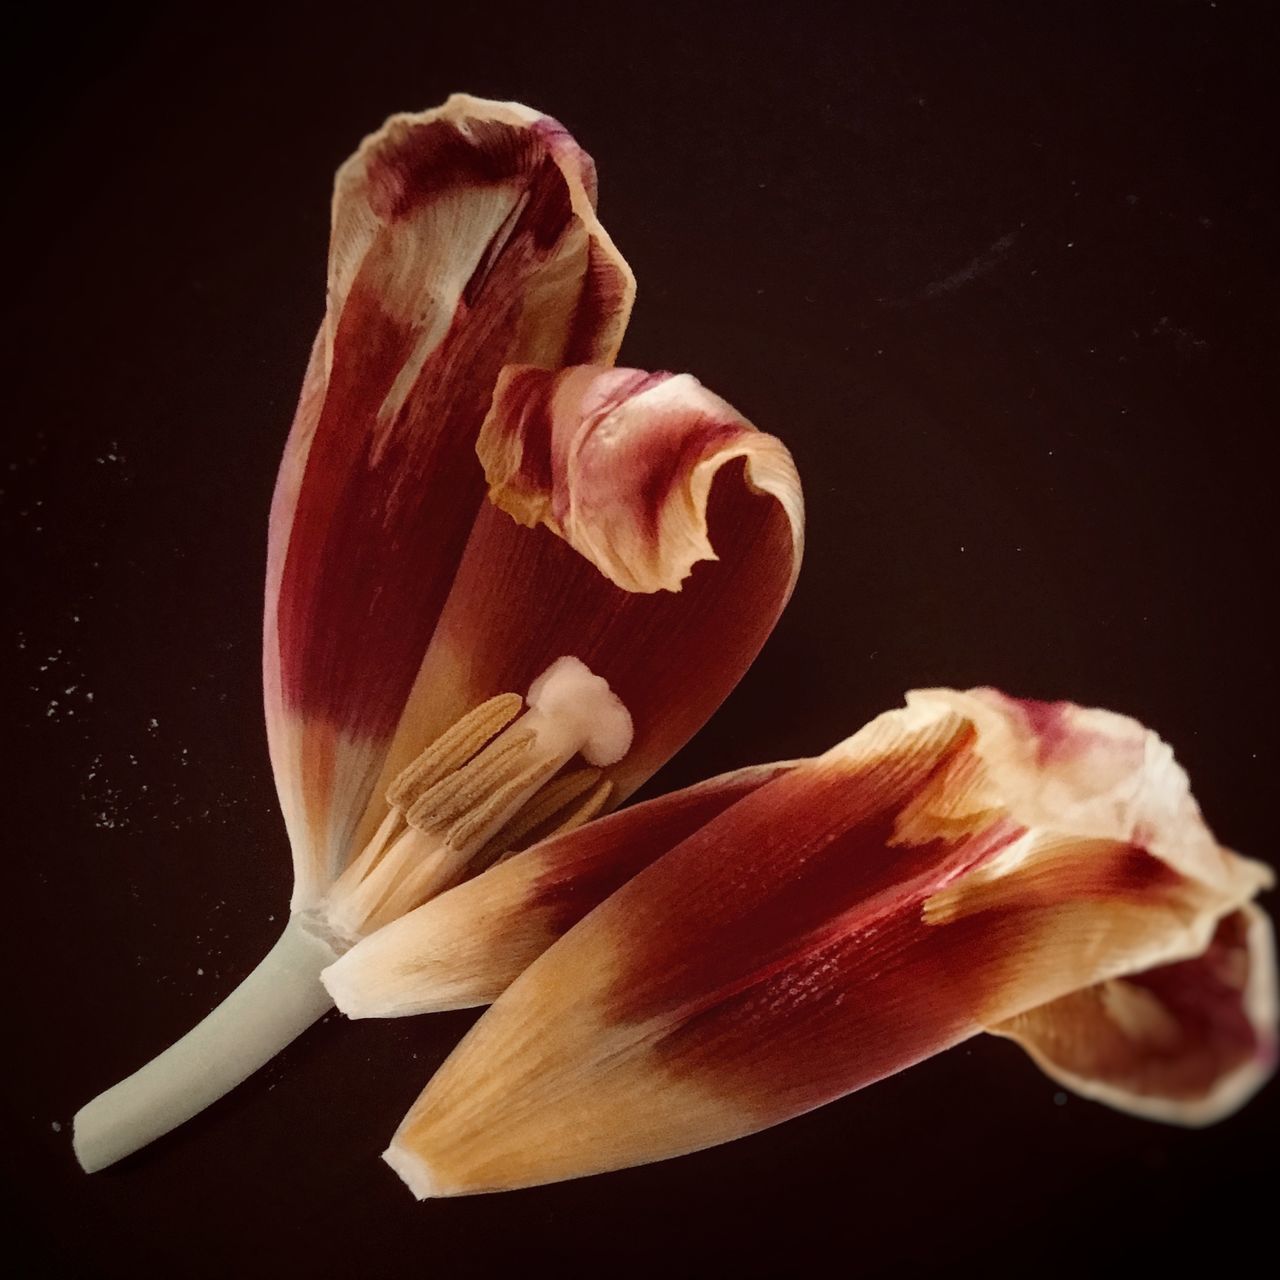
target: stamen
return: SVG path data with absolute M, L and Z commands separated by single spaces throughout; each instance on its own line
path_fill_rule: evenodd
M 573 809 L 564 816 L 549 830 L 539 833 L 538 840 L 545 839 L 571 831 L 591 820 L 603 810 L 614 789 L 613 783 L 605 779 L 593 790 L 579 806 Z
M 403 826 L 403 819 L 399 809 L 392 808 L 383 820 L 375 834 L 359 855 L 341 874 L 331 891 L 339 896 L 358 885 L 371 875 L 393 844 L 393 838 Z
M 530 687 L 527 701 L 512 692 L 489 699 L 459 720 L 395 778 L 385 794 L 390 809 L 372 840 L 332 886 L 325 907 L 326 921 L 333 935 L 354 941 L 535 840 L 582 825 L 605 806 L 613 788 L 597 768 L 580 769 L 558 778 L 559 771 L 577 754 L 594 766 L 613 764 L 629 750 L 632 734 L 631 715 L 605 682 L 576 658 L 565 657 L 552 664 Z
M 350 868 L 338 881 L 331 892 L 327 912 L 329 924 L 337 933 L 353 940 L 384 922 L 377 918 L 379 909 L 388 896 L 394 893 L 403 876 L 406 867 L 413 866 L 421 852 L 413 846 L 424 838 L 411 828 L 404 828 L 397 839 L 390 844 L 382 858 L 362 875 L 352 876 Z
M 440 832 L 482 801 L 521 767 L 537 737 L 532 730 L 516 728 L 508 731 L 460 769 L 434 784 L 417 799 L 405 814 L 407 823 L 422 831 Z
M 601 770 L 587 767 L 552 779 L 533 796 L 509 821 L 487 840 L 483 846 L 471 859 L 471 870 L 476 874 L 508 855 L 523 850 L 545 837 L 558 814 L 594 788 L 605 790 L 601 806 L 612 788 L 611 783 L 600 784 Z
M 513 810 L 518 811 L 521 804 L 535 793 L 560 767 L 560 762 L 552 758 L 538 761 L 518 775 L 499 787 L 489 799 L 454 825 L 446 836 L 447 843 L 461 854 L 469 852 L 476 847 L 509 817 Z
M 515 847 L 526 836 L 551 820 L 561 810 L 592 790 L 600 782 L 601 770 L 594 768 L 586 768 L 562 775 L 552 780 L 506 825 L 493 837 L 494 841 L 505 841 L 509 847 Z
M 607 780 L 600 783 L 580 805 L 554 816 L 558 819 L 532 831 L 522 847 L 510 847 L 496 855 L 495 862 L 502 863 L 540 842 L 570 832 L 587 823 L 603 809 L 613 790 L 613 784 Z
M 514 720 L 523 708 L 524 702 L 517 693 L 503 693 L 487 700 L 465 715 L 427 748 L 393 780 L 386 794 L 388 805 L 406 810 L 427 790 L 470 760 L 487 743 Z

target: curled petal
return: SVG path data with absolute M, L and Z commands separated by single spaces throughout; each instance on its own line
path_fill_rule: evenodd
M 983 754 L 999 786 L 1026 826 L 1068 827 L 1079 834 L 1133 843 L 1146 849 L 1172 869 L 1240 901 L 1271 881 L 1268 871 L 1218 845 L 1204 821 L 1186 778 L 1167 743 L 1135 720 L 1103 709 L 1084 708 L 1068 702 L 1044 702 L 1012 698 L 992 688 L 962 693 L 942 689 L 909 693 L 908 703 L 939 703 L 969 717 L 981 735 Z
M 389 1017 L 474 1006 L 491 1002 L 557 939 L 620 886 L 731 805 L 792 766 L 783 764 L 744 769 L 615 813 L 566 834 L 549 838 L 436 898 L 360 941 L 322 976 L 340 1011 L 351 1017 Z
M 798 571 L 803 524 L 799 484 L 791 457 L 778 439 L 755 430 L 737 411 L 690 376 L 585 367 L 551 373 L 535 368 L 511 368 L 503 372 L 478 445 L 493 502 L 524 525 L 543 524 L 558 534 L 618 586 L 630 592 L 678 591 L 697 561 L 717 559 L 708 535 L 707 508 L 712 483 L 720 468 L 737 457 L 745 460 L 745 480 L 755 492 L 773 495 L 789 514 L 795 544 L 794 565 Z
M 392 118 L 340 169 L 335 186 L 327 306 L 280 474 L 271 520 L 264 659 L 272 757 L 295 851 L 299 882 L 295 905 L 308 903 L 341 866 L 447 594 L 483 494 L 483 477 L 472 452 L 501 367 L 512 361 L 541 365 L 614 358 L 629 311 L 634 281 L 594 215 L 595 178 L 592 163 L 557 123 L 524 107 L 457 96 L 435 111 Z
M 537 506 L 526 475 L 539 448 L 543 449 L 546 512 L 530 530 L 489 503 L 477 521 L 383 772 L 384 783 L 469 708 L 502 690 L 523 688 L 562 653 L 577 656 L 608 682 L 631 712 L 636 731 L 629 754 L 609 772 L 618 801 L 637 788 L 702 726 L 745 672 L 775 625 L 794 585 L 802 553 L 803 509 L 799 483 L 786 450 L 776 439 L 753 428 L 690 377 L 656 381 L 634 371 L 579 369 L 557 377 L 525 369 L 507 379 L 486 427 L 482 450 L 492 471 L 497 456 L 525 458 L 523 481 L 510 476 L 500 492 L 521 494 L 525 519 Z M 531 413 L 532 401 L 557 389 L 557 431 L 572 437 L 589 461 L 553 480 L 546 421 Z M 676 583 L 700 555 L 679 591 L 624 589 L 601 570 L 623 576 L 622 562 L 656 565 Z M 638 518 L 645 491 L 657 494 L 653 524 Z M 655 530 L 695 530 L 703 550 L 692 554 L 688 538 Z M 617 403 L 604 420 L 592 416 L 601 397 Z M 596 427 L 572 428 L 571 405 Z M 709 415 L 717 416 L 720 443 L 710 446 Z M 553 502 L 564 503 L 566 525 L 550 513 Z M 590 500 L 579 512 L 578 475 Z M 662 477 L 661 486 L 646 488 L 645 475 Z
M 1208 1125 L 1238 1109 L 1273 1073 L 1277 1055 L 1277 1005 L 1274 942 L 1270 920 L 1252 903 L 1220 919 L 1210 946 L 1199 956 L 1096 984 L 988 1029 L 1019 1043 L 1046 1073 L 1079 1094 L 1144 1117 L 1185 1125 Z
M 991 695 L 930 691 L 877 720 L 823 757 L 796 766 L 740 799 L 623 886 L 542 955 L 495 1003 L 438 1073 L 402 1124 L 386 1157 L 420 1196 L 528 1185 L 663 1158 L 749 1133 L 832 1100 L 982 1031 L 1096 984 L 1201 956 L 1228 917 L 1270 880 L 1266 869 L 1212 845 L 1177 768 L 1151 734 L 1119 718 L 1088 721 L 1094 740 L 1059 741 L 1046 728 L 1048 711 Z

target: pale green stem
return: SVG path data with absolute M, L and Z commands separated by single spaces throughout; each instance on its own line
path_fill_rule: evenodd
M 331 1008 L 333 1003 L 319 980 L 320 972 L 337 958 L 332 948 L 293 916 L 277 942 L 259 964 L 221 1004 L 187 1034 L 138 1071 L 97 1097 L 78 1112 L 74 1121 L 74 1150 L 85 1172 L 97 1171 L 127 1156 L 191 1118 L 243 1081 Z

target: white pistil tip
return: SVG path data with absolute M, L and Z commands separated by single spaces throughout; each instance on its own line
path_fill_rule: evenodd
M 410 1151 L 398 1146 L 394 1143 L 383 1153 L 382 1158 L 401 1178 L 418 1200 L 423 1200 L 437 1196 L 439 1192 L 427 1166 L 420 1158 Z
M 565 656 L 558 659 L 532 683 L 527 696 L 528 705 L 581 744 L 577 750 L 589 764 L 599 767 L 613 764 L 626 754 L 632 744 L 633 728 L 630 713 L 603 678 L 594 674 L 579 658 Z

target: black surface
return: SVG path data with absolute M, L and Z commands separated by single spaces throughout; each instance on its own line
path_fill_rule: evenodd
M 524 100 L 562 119 L 600 163 L 603 218 L 641 282 L 625 363 L 690 370 L 792 446 L 808 485 L 810 551 L 795 601 L 765 653 L 719 716 L 657 781 L 675 786 L 742 763 L 821 750 L 917 685 L 993 683 L 1018 694 L 1103 704 L 1141 717 L 1173 742 L 1221 839 L 1272 861 L 1277 770 L 1273 432 L 1277 417 L 1273 6 L 1170 3 L 718 8 L 400 5 L 59 15 L 16 52 L 9 173 L 16 199 L 6 258 L 12 374 L 0 511 L 12 582 L 3 671 L 11 692 L 7 854 L 10 864 L 6 1158 L 35 1276 L 723 1275 L 932 1273 L 948 1269 L 1111 1274 L 1120 1264 L 1241 1267 L 1254 1220 L 1241 1202 L 1267 1185 L 1279 1128 L 1276 1087 L 1231 1121 L 1202 1134 L 1168 1130 L 1066 1099 L 1011 1046 L 982 1040 L 768 1134 L 676 1162 L 520 1194 L 417 1205 L 377 1156 L 402 1113 L 471 1017 L 322 1025 L 208 1114 L 111 1172 L 84 1178 L 70 1155 L 70 1119 L 78 1106 L 188 1028 L 265 950 L 283 917 L 290 872 L 261 730 L 258 657 L 264 536 L 271 483 L 321 302 L 332 169 L 391 111 L 433 105 L 454 89 Z

